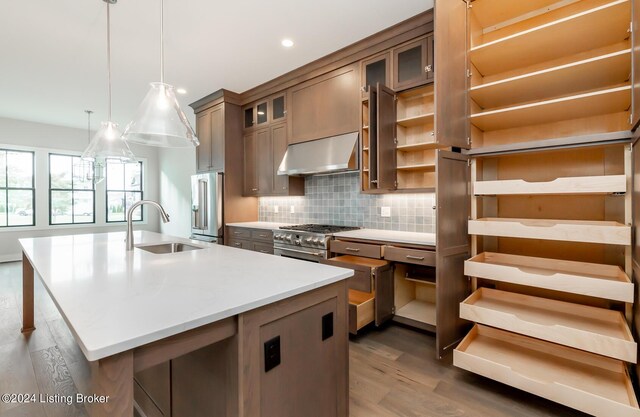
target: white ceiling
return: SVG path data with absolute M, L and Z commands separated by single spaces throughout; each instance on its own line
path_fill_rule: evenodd
M 165 0 L 165 82 L 187 89 L 187 95 L 178 97 L 185 111 L 192 117 L 188 104 L 221 88 L 242 92 L 419 13 L 432 7 L 433 0 L 273 0 L 269 1 L 245 0 L 226 1 L 210 0 Z M 106 48 L 106 4 L 101 0 L 11 1 L 1 7 L 0 18 L 0 116 L 65 126 L 86 128 L 85 108 L 93 110 L 92 127 L 106 118 L 107 100 Z M 120 0 L 111 10 L 112 34 L 113 118 L 122 126 L 127 124 L 147 90 L 148 82 L 159 80 L 159 0 Z M 279 43 L 286 36 L 295 41 L 294 48 L 285 49 Z

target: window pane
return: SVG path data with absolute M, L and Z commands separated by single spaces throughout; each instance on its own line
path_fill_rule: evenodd
M 4 190 L 0 191 L 0 226 L 6 226 L 7 224 L 7 220 L 6 199 L 6 192 L 7 191 Z
M 0 151 L 0 188 L 6 187 L 6 152 L 4 151 Z M 1 198 L 4 199 L 4 197 Z
M 124 168 L 123 164 L 119 161 L 111 159 L 107 159 L 107 190 L 124 190 L 125 183 L 124 172 Z
M 50 169 L 51 189 L 72 189 L 72 157 L 61 155 L 50 155 Z
M 83 161 L 78 157 L 73 157 L 73 185 L 74 189 L 82 189 L 93 190 L 93 164 L 87 161 Z
M 74 223 L 92 223 L 94 220 L 94 208 L 93 197 L 94 193 L 91 191 L 74 191 L 73 196 L 73 201 L 74 205 L 73 209 Z
M 8 226 L 29 225 L 33 225 L 33 191 L 29 190 L 8 190 L 8 206 L 9 210 L 8 217 Z
M 125 164 L 125 190 L 135 190 L 137 191 L 142 190 L 141 179 L 141 163 L 132 163 L 130 164 Z
M 142 199 L 142 192 L 126 192 L 126 208 L 127 210 L 136 202 Z M 139 207 L 134 210 L 133 215 L 133 221 L 142 221 L 142 207 Z
M 107 221 L 111 222 L 114 221 L 125 221 L 125 193 L 121 192 L 107 192 Z
M 72 223 L 72 191 L 51 191 L 51 224 L 61 224 Z
M 7 159 L 8 175 L 7 182 L 9 187 L 22 188 L 33 188 L 33 154 L 29 152 L 21 152 L 7 151 Z

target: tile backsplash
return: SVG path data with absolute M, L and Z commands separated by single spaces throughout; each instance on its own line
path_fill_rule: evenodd
M 259 220 L 290 223 L 315 223 L 357 226 L 368 228 L 420 232 L 435 232 L 435 193 L 407 194 L 387 194 L 377 195 L 360 193 L 359 173 L 346 173 L 327 176 L 313 176 L 305 178 L 305 197 L 263 197 L 259 199 Z M 381 207 L 390 207 L 391 217 L 381 217 Z M 294 213 L 290 213 L 292 206 Z

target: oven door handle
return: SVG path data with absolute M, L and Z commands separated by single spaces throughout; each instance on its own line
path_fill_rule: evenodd
M 283 251 L 287 251 L 291 252 L 298 253 L 315 256 L 319 257 L 323 257 L 323 254 L 318 252 L 307 252 L 299 250 L 286 248 L 280 248 L 276 247 L 275 249 L 277 249 Z

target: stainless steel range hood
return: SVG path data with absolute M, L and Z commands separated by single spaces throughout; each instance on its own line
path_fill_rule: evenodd
M 302 176 L 304 175 L 324 174 L 358 170 L 357 146 L 358 142 L 358 132 L 331 137 L 295 144 L 289 145 L 278 170 L 278 175 Z

